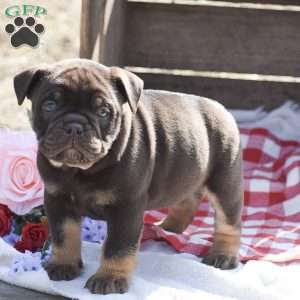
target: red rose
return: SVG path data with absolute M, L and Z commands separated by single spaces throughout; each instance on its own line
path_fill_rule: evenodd
M 0 235 L 1 237 L 9 233 L 11 229 L 12 221 L 12 214 L 8 208 L 8 207 L 2 204 L 0 204 Z
M 41 223 L 37 224 L 28 223 L 23 227 L 22 232 L 22 239 L 15 244 L 15 248 L 19 251 L 21 252 L 25 252 L 25 250 L 31 250 L 29 251 L 34 252 L 40 250 L 41 250 L 45 242 L 48 238 L 48 228 L 45 224 Z

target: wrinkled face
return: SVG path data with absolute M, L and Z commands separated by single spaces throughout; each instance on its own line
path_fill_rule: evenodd
M 88 64 L 80 63 L 71 64 L 35 71 L 28 90 L 27 95 L 32 101 L 33 127 L 37 135 L 39 146 L 39 150 L 50 162 L 55 167 L 67 166 L 88 169 L 108 153 L 119 133 L 122 121 L 122 114 L 132 92 L 131 80 L 121 79 L 122 75 L 127 76 L 126 71 L 116 68 L 108 68 L 88 62 Z M 18 95 L 15 78 L 15 88 Z M 33 78 L 38 82 L 32 83 Z M 26 83 L 23 78 L 23 85 Z
M 108 82 L 103 78 L 99 77 L 96 71 L 79 68 L 64 71 L 61 75 L 49 80 L 41 89 L 33 111 L 34 126 L 38 127 L 39 134 L 39 149 L 50 161 L 54 165 L 58 166 L 63 164 L 69 166 L 73 166 L 85 169 L 88 168 L 107 154 L 120 129 L 122 111 L 121 105 Z

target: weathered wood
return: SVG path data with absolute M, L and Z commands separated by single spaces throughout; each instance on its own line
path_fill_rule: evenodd
M 128 0 L 128 2 L 136 2 L 151 3 L 156 4 L 160 3 L 169 4 L 184 4 L 188 3 L 190 5 L 212 5 L 214 1 L 215 2 L 221 2 L 223 6 L 229 6 L 232 4 L 230 3 L 249 4 L 247 3 L 254 4 L 274 5 L 293 6 L 298 6 L 299 4 L 299 0 Z
M 153 4 L 129 2 L 127 6 L 127 12 L 125 32 L 125 65 L 136 66 L 187 69 L 267 74 L 300 76 L 300 36 L 299 32 L 300 24 L 300 12 L 245 9 L 222 7 Z
M 141 74 L 137 73 L 145 82 L 145 88 L 149 88 L 169 90 L 173 91 L 190 93 L 207 97 L 212 98 L 222 103 L 229 108 L 249 109 L 263 105 L 267 109 L 271 109 L 277 107 L 285 101 L 289 99 L 292 99 L 300 103 L 300 83 L 288 83 L 270 82 L 256 81 L 240 80 L 192 77 L 152 74 Z
M 35 300 L 59 300 L 68 299 L 63 297 L 58 296 L 54 296 L 37 292 L 11 285 L 9 285 L 5 283 L 0 281 L 0 300 L 22 300 L 26 299 Z
M 107 65 L 117 65 L 122 66 L 124 63 L 123 59 L 124 49 L 123 45 L 124 37 L 124 32 L 126 9 L 126 0 L 107 0 L 105 11 L 105 16 L 102 37 L 100 42 L 99 61 Z
M 230 0 L 230 2 L 239 3 L 253 3 L 270 4 L 274 4 L 291 5 L 300 5 L 300 1 L 298 0 Z M 212 0 L 215 1 L 221 1 L 223 2 L 225 0 Z
M 98 37 L 98 55 L 97 59 L 101 62 L 107 65 L 123 65 L 123 31 L 125 23 L 126 0 L 82 0 L 81 20 L 80 39 L 80 58 L 92 58 L 94 53 L 97 39 Z
M 81 14 L 80 35 L 80 49 L 79 54 L 81 58 L 92 58 L 96 43 L 98 35 L 102 30 L 104 23 L 104 12 L 106 0 L 82 0 Z

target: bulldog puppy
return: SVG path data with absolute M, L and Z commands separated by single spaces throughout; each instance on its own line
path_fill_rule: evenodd
M 87 281 L 86 286 L 93 294 L 123 293 L 127 291 L 130 277 L 134 269 L 143 225 L 143 214 L 145 210 L 169 206 L 169 216 L 160 224 L 164 229 L 178 233 L 182 232 L 192 220 L 201 199 L 207 192 L 215 210 L 215 229 L 213 246 L 202 262 L 223 269 L 237 267 L 243 197 L 242 155 L 238 128 L 232 116 L 217 102 L 197 96 L 170 92 L 143 89 L 143 81 L 132 73 L 117 67 L 109 67 L 84 59 L 70 59 L 50 65 L 42 65 L 31 68 L 17 75 L 14 79 L 15 92 L 20 106 L 26 97 L 32 101 L 32 124 L 38 140 L 38 168 L 45 185 L 45 206 L 49 222 L 53 249 L 52 258 L 45 267 L 51 280 L 71 280 L 78 276 L 83 265 L 81 258 L 80 223 L 83 215 L 98 219 L 105 219 L 108 223 L 108 235 L 103 248 L 101 264 L 96 273 Z

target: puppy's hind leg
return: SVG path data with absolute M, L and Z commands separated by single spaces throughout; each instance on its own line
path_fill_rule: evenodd
M 203 263 L 222 269 L 230 269 L 235 268 L 238 264 L 238 254 L 240 243 L 241 219 L 241 213 L 243 202 L 243 182 L 242 175 L 241 160 L 237 160 L 234 164 L 223 168 L 220 166 L 208 182 L 207 185 L 209 200 L 211 201 L 215 211 L 215 229 L 213 245 L 208 254 L 203 260 Z
M 182 233 L 186 228 L 192 221 L 197 210 L 200 201 L 199 198 L 196 198 L 192 197 L 187 199 L 179 201 L 169 208 L 168 216 L 165 218 L 159 226 L 168 231 L 170 231 L 176 233 Z

